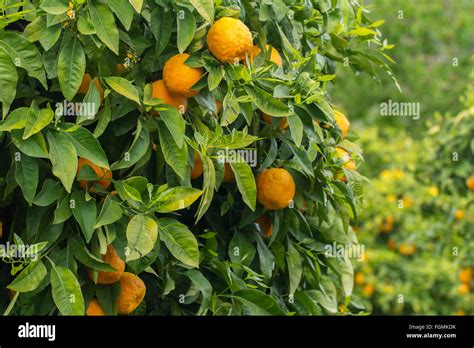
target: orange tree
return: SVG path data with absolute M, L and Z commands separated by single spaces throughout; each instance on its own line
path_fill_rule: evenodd
M 364 310 L 359 303 L 352 303 L 353 267 L 344 253 L 327 254 L 327 247 L 348 247 L 358 243 L 350 225 L 357 222 L 362 178 L 355 169 L 362 158 L 353 133 L 345 137 L 350 124 L 342 114 L 335 112 L 325 86 L 336 78 L 335 65 L 339 62 L 359 71 L 389 70 L 380 32 L 360 5 L 349 1 L 203 1 L 117 0 L 105 2 L 93 0 L 34 0 L 12 5 L 10 1 L 1 1 L 0 61 L 2 120 L 0 127 L 0 198 L 3 248 L 1 265 L 0 304 L 6 314 L 112 315 L 117 314 L 323 314 Z

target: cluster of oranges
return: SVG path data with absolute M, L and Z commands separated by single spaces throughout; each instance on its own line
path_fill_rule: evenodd
M 109 272 L 99 271 L 95 280 L 97 284 L 111 284 L 118 281 L 120 283 L 121 291 L 118 300 L 118 313 L 123 314 L 128 314 L 134 311 L 140 304 L 143 300 L 146 292 L 146 287 L 143 281 L 136 275 L 125 271 L 125 263 L 120 257 L 112 245 L 108 245 L 107 248 L 106 254 L 102 255 L 102 260 L 116 270 L 113 272 Z M 102 316 L 106 314 L 103 308 L 100 304 L 97 299 L 93 298 L 90 302 L 85 313 L 89 316 Z M 87 272 L 89 277 L 94 281 L 94 271 L 88 269 Z
M 360 272 L 357 272 L 354 276 L 354 283 L 359 286 L 363 286 L 362 288 L 362 292 L 365 296 L 369 297 L 373 296 L 374 292 L 375 292 L 375 288 L 374 284 L 370 283 L 367 283 L 364 274 Z

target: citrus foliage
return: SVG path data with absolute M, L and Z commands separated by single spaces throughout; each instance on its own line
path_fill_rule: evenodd
M 2 255 L 2 306 L 11 314 L 148 314 L 334 314 L 342 307 L 356 313 L 364 310 L 360 303 L 352 301 L 353 271 L 350 260 L 343 255 L 327 256 L 326 245 L 352 246 L 358 243 L 350 223 L 357 223 L 362 179 L 355 168 L 362 158 L 361 149 L 346 136 L 348 123 L 339 128 L 326 87 L 336 77 L 335 62 L 346 61 L 356 71 L 389 70 L 377 22 L 371 23 L 362 7 L 350 1 L 161 1 L 33 0 L 16 9 L 31 9 L 19 23 L 2 17 L 5 28 L 0 32 L 0 59 L 2 119 L 0 126 L 0 204 L 2 208 L 3 240 L 40 252 L 35 261 Z M 260 192 L 255 178 L 270 168 L 284 168 L 285 179 L 263 182 L 264 192 Z M 255 163 L 238 157 L 256 153 Z M 281 190 L 286 197 L 268 197 Z M 278 203 L 267 207 L 269 198 Z M 290 182 L 290 192 L 281 185 Z
M 435 115 L 429 122 L 428 136 L 422 140 L 414 140 L 405 132 L 383 129 L 369 128 L 360 133 L 367 158 L 371 158 L 370 166 L 377 176 L 367 190 L 366 202 L 358 235 L 362 244 L 367 244 L 368 261 L 356 266 L 356 274 L 360 281 L 354 290 L 357 295 L 370 301 L 370 308 L 376 313 L 442 315 L 459 315 L 472 314 L 472 274 L 473 268 L 474 194 L 469 185 L 469 179 L 473 174 L 473 159 L 474 109 L 466 94 L 465 110 L 454 116 Z M 397 136 L 397 142 L 390 141 Z M 372 291 L 367 291 L 368 287 L 373 287 Z

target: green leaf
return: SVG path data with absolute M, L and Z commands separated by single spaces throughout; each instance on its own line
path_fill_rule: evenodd
M 145 215 L 140 214 L 133 217 L 128 224 L 126 234 L 128 243 L 127 246 L 128 250 L 127 261 L 132 261 L 140 258 L 146 255 L 152 251 L 158 238 L 158 226 L 155 220 Z
M 155 54 L 156 56 L 160 55 L 167 46 L 169 42 L 171 35 L 172 31 L 173 17 L 170 12 L 166 12 L 164 8 L 160 7 L 156 7 L 152 12 L 150 18 L 150 27 L 152 32 L 154 36 L 157 41 L 155 48 Z
M 257 87 L 244 86 L 245 90 L 247 93 L 253 100 L 258 108 L 263 112 L 269 115 L 274 117 L 283 116 L 287 116 L 292 115 L 287 105 L 272 96 L 272 95 Z
M 58 78 L 62 93 L 68 100 L 72 100 L 80 88 L 85 73 L 86 63 L 86 58 L 84 50 L 80 41 L 75 37 L 74 37 L 65 43 L 60 52 L 58 60 Z
M 38 79 L 46 90 L 48 87 L 41 54 L 38 49 L 34 44 L 30 42 L 24 37 L 18 33 L 9 31 L 10 32 L 0 32 L 0 48 L 3 48 L 10 56 L 15 66 L 25 69 L 31 77 Z
M 160 123 L 158 128 L 160 140 L 160 144 L 163 155 L 166 162 L 180 178 L 185 178 L 189 171 L 188 160 L 188 146 L 183 146 L 179 148 L 170 132 L 167 127 L 163 127 L 161 123 Z
M 65 130 L 64 134 L 66 134 L 71 142 L 74 146 L 79 157 L 85 158 L 89 160 L 93 163 L 100 167 L 104 168 L 109 169 L 109 165 L 107 157 L 104 151 L 99 142 L 93 135 L 89 130 L 83 127 L 70 124 L 63 124 L 62 126 Z
M 40 6 L 40 8 L 44 10 L 45 12 L 56 15 L 62 14 L 68 11 L 69 8 L 67 0 L 43 0 Z
M 23 129 L 26 125 L 26 117 L 29 110 L 30 109 L 26 107 L 23 107 L 16 109 L 10 113 L 4 122 L 0 124 L 0 131 L 9 131 L 17 129 Z
M 141 13 L 141 12 L 143 5 L 144 0 L 129 0 L 130 3 L 133 7 L 137 13 Z
M 252 289 L 246 289 L 244 290 L 240 290 L 234 293 L 231 297 L 242 303 L 249 311 L 251 315 L 258 315 L 256 316 L 266 315 L 281 316 L 285 314 L 282 310 L 278 304 L 273 298 L 258 290 Z
M 111 89 L 112 89 L 116 92 L 140 105 L 140 97 L 137 88 L 129 81 L 123 78 L 119 77 L 109 77 L 104 79 Z
M 267 280 L 271 279 L 272 275 L 272 271 L 274 263 L 274 256 L 265 243 L 261 237 L 256 233 L 257 248 L 259 257 L 261 271 Z
M 255 256 L 256 251 L 254 247 L 244 236 L 241 231 L 235 231 L 234 235 L 230 242 L 228 247 L 228 251 L 230 259 L 233 263 L 240 264 L 247 266 L 251 264 Z
M 37 158 L 49 158 L 49 156 L 45 140 L 42 134 L 38 133 L 26 140 L 23 140 L 22 137 L 23 132 L 20 130 L 12 130 L 10 134 L 13 142 L 18 149 L 29 156 Z
M 43 109 L 39 110 L 36 105 L 34 100 L 30 109 L 27 114 L 26 125 L 24 130 L 23 139 L 24 140 L 29 138 L 33 135 L 39 132 L 50 124 L 54 117 L 54 112 L 51 108 Z
M 51 161 L 53 174 L 60 179 L 67 191 L 70 192 L 75 178 L 78 165 L 77 153 L 74 146 L 69 139 L 63 132 L 49 131 L 47 135 L 50 151 L 49 157 Z
M 301 144 L 303 136 L 303 124 L 301 120 L 298 116 L 293 116 L 287 117 L 287 118 L 291 132 L 291 135 L 293 140 L 298 147 L 302 145 Z
M 208 279 L 203 276 L 201 272 L 191 269 L 184 273 L 193 283 L 199 290 L 202 294 L 202 299 L 201 304 L 196 314 L 197 315 L 206 315 L 211 302 L 212 294 L 212 286 Z
M 52 295 L 54 302 L 62 315 L 84 315 L 85 309 L 84 300 L 80 285 L 74 274 L 70 269 L 62 267 L 56 267 L 53 263 L 51 270 L 51 278 L 50 278 L 52 290 Z
M 347 35 L 362 36 L 374 35 L 374 37 L 377 33 L 373 30 L 367 28 L 361 27 L 360 28 L 354 29 L 347 32 Z
M 161 195 L 159 201 L 153 204 L 151 207 L 154 211 L 161 213 L 167 213 L 183 209 L 189 206 L 193 203 L 202 195 L 203 191 L 190 187 L 175 187 L 168 190 Z
M 202 17 L 208 22 L 212 24 L 214 21 L 214 1 L 212 0 L 190 0 L 190 2 Z
M 53 224 L 59 224 L 67 220 L 71 217 L 72 213 L 70 206 L 70 196 L 63 191 L 64 192 L 63 196 L 58 199 L 56 208 L 54 212 L 54 219 Z
M 60 195 L 63 191 L 60 183 L 54 180 L 47 178 L 44 182 L 41 190 L 39 194 L 35 197 L 33 202 L 35 205 L 45 207 L 50 205 L 58 199 Z
M 289 242 L 287 262 L 288 263 L 289 285 L 289 294 L 294 295 L 297 289 L 302 277 L 302 260 L 301 256 L 296 248 Z
M 114 16 L 110 9 L 104 4 L 97 1 L 89 1 L 89 9 L 90 17 L 96 31 L 96 33 L 100 40 L 113 52 L 117 55 L 119 54 L 119 32 L 115 22 Z
M 83 191 L 73 191 L 71 198 L 74 204 L 71 208 L 74 216 L 76 220 L 79 224 L 84 235 L 86 242 L 89 243 L 93 235 L 95 229 L 94 227 L 97 216 L 97 208 L 94 200 L 86 201 Z
M 213 162 L 208 156 L 201 156 L 201 160 L 203 165 L 203 184 L 204 192 L 201 199 L 196 216 L 196 221 L 198 221 L 203 217 L 205 213 L 209 208 L 212 202 L 215 186 L 216 188 L 216 174 Z
M 199 250 L 197 241 L 195 237 L 186 225 L 182 224 L 171 218 L 162 218 L 158 220 L 158 224 L 160 231 L 160 238 L 174 257 L 185 264 L 192 267 L 199 267 Z
M 232 161 L 229 163 L 235 175 L 237 186 L 242 196 L 243 200 L 252 211 L 255 211 L 256 203 L 256 195 L 257 195 L 255 179 L 251 168 L 241 157 L 240 160 L 236 162 Z
M 38 162 L 33 158 L 26 155 L 22 155 L 15 163 L 15 177 L 23 193 L 25 200 L 31 205 L 35 195 L 38 184 L 39 176 L 39 169 Z
M 93 228 L 98 228 L 102 226 L 109 225 L 119 220 L 122 216 L 122 209 L 119 203 L 113 200 L 111 195 L 108 195 L 105 200 L 99 215 L 95 224 Z
M 183 53 L 192 41 L 196 30 L 196 21 L 193 14 L 189 10 L 185 8 L 179 8 L 177 12 L 177 40 L 178 52 Z
M 110 272 L 114 272 L 117 270 L 107 263 L 97 257 L 91 253 L 80 239 L 76 237 L 69 239 L 69 244 L 76 259 L 84 265 L 92 269 L 97 271 Z
M 182 114 L 177 110 L 174 107 L 162 106 L 159 109 L 160 119 L 163 120 L 170 133 L 174 140 L 174 141 L 179 148 L 182 148 L 184 142 L 185 128 L 185 121 Z
M 216 66 L 211 66 L 208 70 L 208 83 L 209 91 L 212 91 L 218 87 L 224 76 L 225 72 L 224 68 L 222 66 L 214 67 Z
M 108 1 L 107 4 L 114 13 L 116 15 L 127 31 L 129 31 L 133 20 L 134 12 L 133 14 L 133 9 L 129 2 L 126 0 L 114 0 L 112 1 Z
M 9 109 L 15 98 L 16 94 L 16 87 L 18 80 L 18 76 L 16 68 L 12 61 L 10 57 L 5 50 L 0 47 L 0 77 L 1 75 L 0 84 L 0 100 L 2 103 L 2 116 L 5 117 L 8 113 Z
M 56 43 L 59 39 L 62 32 L 62 26 L 59 24 L 54 26 L 43 28 L 40 33 L 39 40 L 45 51 L 47 51 L 51 49 Z
M 30 262 L 30 264 L 7 286 L 8 289 L 19 292 L 27 292 L 35 290 L 42 282 L 45 277 L 47 273 L 47 269 L 41 260 Z
M 110 167 L 114 170 L 122 169 L 131 167 L 139 161 L 146 153 L 150 145 L 150 135 L 147 127 L 142 125 L 140 120 L 137 125 L 135 136 L 134 140 L 130 148 L 127 152 L 128 156 L 126 156 L 118 162 L 115 163 Z

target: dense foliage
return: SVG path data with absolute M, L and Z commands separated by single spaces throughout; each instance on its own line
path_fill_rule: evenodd
M 335 147 L 343 148 L 358 162 L 363 158 L 358 146 L 342 136 L 340 128 L 335 125 L 333 106 L 326 88 L 336 77 L 335 63 L 349 57 L 348 63 L 355 71 L 367 71 L 367 66 L 389 71 L 385 44 L 377 28 L 382 22 L 370 22 L 362 5 L 348 0 L 277 1 L 113 0 L 33 0 L 21 2 L 5 0 L 0 2 L 0 98 L 3 110 L 0 131 L 0 217 L 3 224 L 2 242 L 39 250 L 36 260 L 26 257 L 19 259 L 4 254 L 0 266 L 0 307 L 8 314 L 81 315 L 97 300 L 107 314 L 117 314 L 117 301 L 125 292 L 123 278 L 111 284 L 94 284 L 98 271 L 111 274 L 114 269 L 102 259 L 111 243 L 126 266 L 127 278 L 139 287 L 146 283 L 146 296 L 134 314 L 315 314 L 365 311 L 360 302 L 352 299 L 353 267 L 347 255 L 327 255 L 326 246 L 354 246 L 358 241 L 350 225 L 357 224 L 362 178 L 351 164 L 350 170 Z M 255 59 L 222 64 L 208 51 L 206 37 L 211 25 L 222 17 L 239 18 L 252 32 L 253 43 L 266 52 L 266 43 L 279 50 L 283 65 L 272 63 L 264 53 Z M 177 109 L 153 97 L 153 82 L 163 78 L 163 66 L 172 56 L 185 52 L 191 55 L 186 61 L 186 70 L 204 72 L 187 101 L 187 110 Z M 270 167 L 286 168 L 296 184 L 296 193 L 288 208 L 267 211 L 257 201 L 256 175 Z M 222 150 L 256 151 L 257 161 L 253 168 L 246 161 L 229 161 L 235 181 L 223 182 L 225 171 Z M 265 214 L 271 218 L 272 236 L 264 239 L 255 219 Z M 192 180 L 189 173 L 201 162 L 203 174 Z M 180 83 L 190 77 L 178 69 L 174 81 Z M 269 124 L 262 121 L 262 113 L 276 119 Z M 289 128 L 278 127 L 281 118 L 286 116 Z M 84 110 L 74 103 L 84 103 L 94 108 Z

